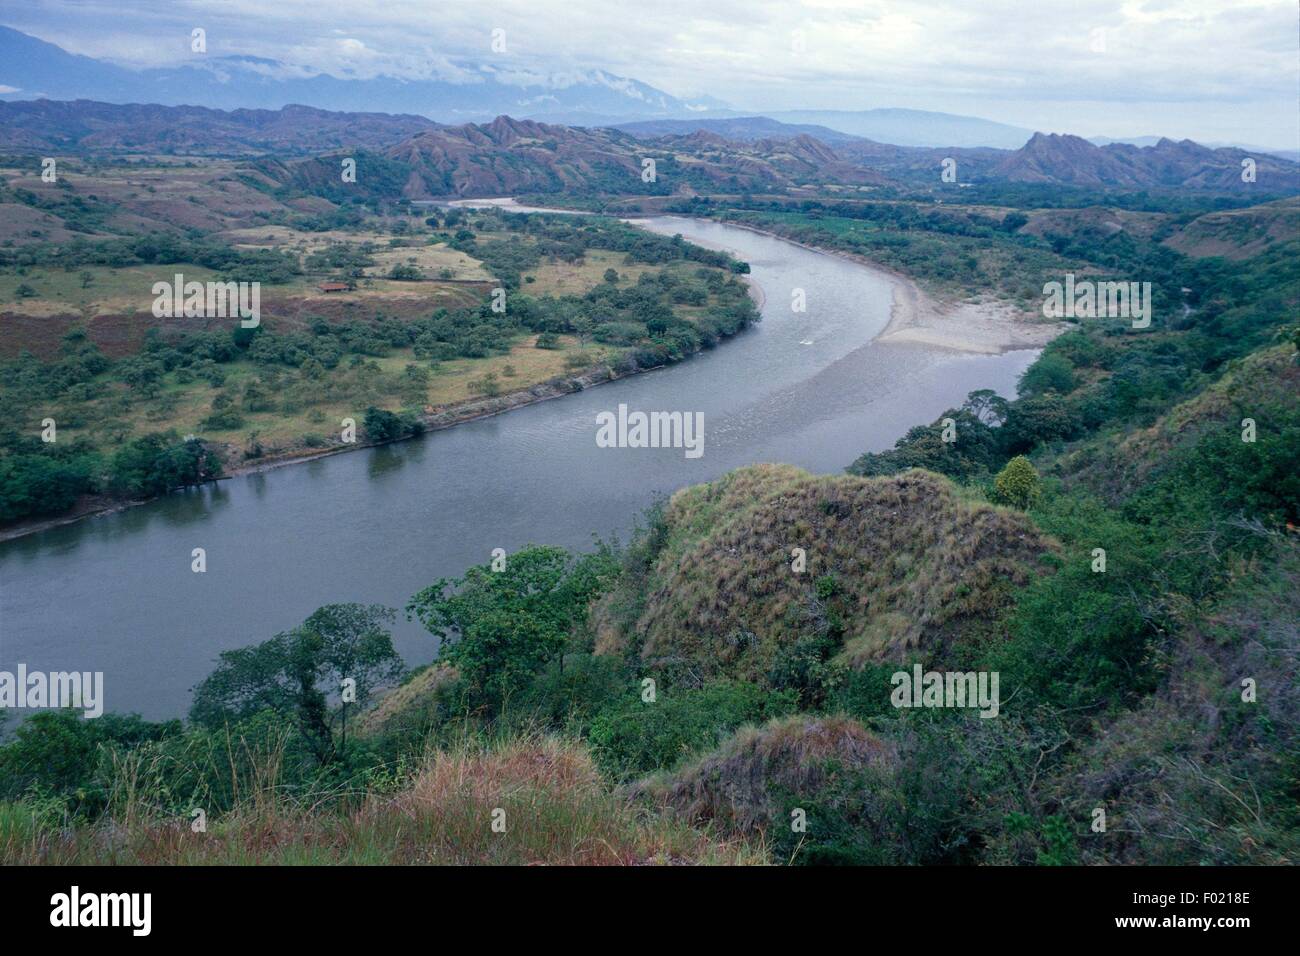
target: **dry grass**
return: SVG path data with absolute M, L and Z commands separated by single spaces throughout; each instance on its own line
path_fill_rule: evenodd
M 354 732 L 361 736 L 382 734 L 399 725 L 407 726 L 414 720 L 418 723 L 420 715 L 429 715 L 437 703 L 439 695 L 447 688 L 454 683 L 458 676 L 456 669 L 446 664 L 434 664 L 416 673 L 408 680 L 385 693 L 374 707 L 364 713 L 357 721 Z
M 34 809 L 20 804 L 0 805 L 0 862 L 7 864 L 204 864 L 270 865 L 315 864 L 457 864 L 536 865 L 754 864 L 767 862 L 761 845 L 741 840 L 720 840 L 684 824 L 646 814 L 603 783 L 583 745 L 558 738 L 527 734 L 488 745 L 469 741 L 430 755 L 408 784 L 392 793 L 373 790 L 349 809 L 278 798 L 274 779 L 266 780 L 260 793 L 247 795 L 235 811 L 209 822 L 208 833 L 192 833 L 188 821 L 120 811 L 94 826 L 64 828 L 43 823 Z M 494 818 L 504 821 L 503 833 L 493 827 Z
M 724 832 L 751 833 L 783 820 L 783 803 L 821 802 L 827 784 L 841 774 L 854 774 L 868 770 L 887 775 L 896 768 L 897 758 L 891 747 L 850 718 L 796 716 L 777 720 L 761 728 L 744 727 L 717 750 L 679 771 L 640 782 L 630 789 L 634 797 L 672 811 L 693 824 L 716 824 Z
M 1030 580 L 1051 545 L 1021 513 L 964 499 L 947 478 L 917 470 L 886 478 L 811 475 L 791 466 L 765 465 L 740 469 L 715 482 L 678 491 L 665 510 L 669 538 L 644 587 L 644 609 L 633 623 L 618 630 L 610 620 L 599 620 L 602 651 L 637 646 L 649 664 L 675 667 L 697 680 L 719 675 L 762 682 L 778 650 L 802 636 L 825 632 L 833 617 L 842 622 L 847 663 L 900 659 L 919 649 L 931 652 L 988 624 L 1005 605 L 1013 588 Z M 807 571 L 794 573 L 791 554 L 794 548 L 806 549 Z M 639 607 L 638 596 L 622 593 L 610 600 Z
M 550 295 L 555 296 L 582 295 L 604 282 L 604 272 L 613 267 L 620 275 L 620 286 L 633 285 L 642 274 L 662 271 L 667 267 L 638 264 L 628 264 L 626 254 L 608 250 L 588 249 L 580 261 L 572 263 L 556 260 L 548 260 L 524 273 L 535 280 L 524 286 L 524 291 L 532 295 Z

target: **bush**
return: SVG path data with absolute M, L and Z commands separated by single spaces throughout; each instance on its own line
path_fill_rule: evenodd
M 398 415 L 390 411 L 371 406 L 367 409 L 363 419 L 363 427 L 366 435 L 371 442 L 380 443 L 394 440 L 403 437 L 407 431 Z
M 594 719 L 589 733 L 595 759 L 605 774 L 623 780 L 676 766 L 682 759 L 717 745 L 725 736 L 744 724 L 757 723 L 794 712 L 797 706 L 796 694 L 789 691 L 772 693 L 749 683 L 718 681 L 697 689 L 660 689 L 653 703 L 642 702 L 639 691 Z
M 1004 468 L 999 472 L 994 481 L 995 496 L 1000 502 L 1022 509 L 1027 509 L 1036 501 L 1041 493 L 1041 484 L 1037 471 L 1024 455 L 1018 455 L 1010 460 Z

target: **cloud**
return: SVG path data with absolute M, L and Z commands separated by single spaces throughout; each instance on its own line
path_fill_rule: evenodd
M 1299 80 L 1295 0 L 1073 0 L 1069 3 L 981 0 L 672 0 L 387 0 L 187 0 L 162 8 L 145 0 L 52 0 L 14 13 L 14 25 L 78 52 L 152 65 L 183 59 L 189 28 L 205 26 L 211 53 L 266 57 L 306 70 L 345 76 L 391 75 L 475 83 L 483 65 L 522 87 L 553 84 L 564 74 L 627 76 L 685 98 L 711 95 L 753 112 L 800 108 L 860 109 L 893 105 L 965 113 L 1041 128 L 1078 129 L 1121 135 L 1151 133 L 1293 141 L 1300 137 L 1294 101 Z M 505 30 L 508 54 L 492 53 L 492 30 Z

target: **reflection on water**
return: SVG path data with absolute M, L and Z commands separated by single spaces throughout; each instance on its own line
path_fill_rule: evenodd
M 624 537 L 655 497 L 756 461 L 787 461 L 818 472 L 837 472 L 864 450 L 889 448 L 913 423 L 928 422 L 976 388 L 992 387 L 1009 396 L 1033 352 L 974 357 L 913 346 L 871 344 L 888 319 L 891 296 L 887 282 L 855 265 L 723 224 L 664 218 L 643 222 L 650 228 L 730 250 L 747 260 L 766 297 L 762 323 L 716 349 L 674 366 L 404 442 L 245 475 L 0 545 L 0 668 L 23 662 L 38 670 L 103 670 L 107 708 L 161 718 L 185 712 L 193 684 L 207 673 L 218 652 L 265 639 L 298 623 L 320 604 L 338 601 L 382 602 L 400 608 L 418 588 L 488 560 L 493 549 L 546 543 L 586 549 L 595 535 Z M 624 402 L 633 410 L 704 412 L 705 456 L 687 460 L 680 449 L 601 449 L 595 445 L 595 415 Z M 430 660 L 437 648 L 417 625 L 401 620 L 394 635 L 400 650 L 412 663 Z M 807 290 L 808 312 L 790 312 L 791 289 Z M 190 572 L 193 548 L 207 550 L 207 573 Z

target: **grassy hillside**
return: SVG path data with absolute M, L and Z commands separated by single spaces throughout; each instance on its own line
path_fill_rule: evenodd
M 918 652 L 928 659 L 949 644 L 975 639 L 1009 599 L 1011 592 L 1041 569 L 1041 558 L 1052 546 L 1018 513 L 963 499 L 952 482 L 920 470 L 880 479 L 812 475 L 790 466 L 755 466 L 735 471 L 717 482 L 678 491 L 664 509 L 656 554 L 647 555 L 648 571 L 607 595 L 601 610 L 601 652 L 637 653 L 646 666 L 695 683 L 722 676 L 762 683 L 780 683 L 780 674 L 809 658 L 855 664 L 885 660 L 900 661 Z M 800 564 L 794 549 L 804 550 L 807 563 Z

